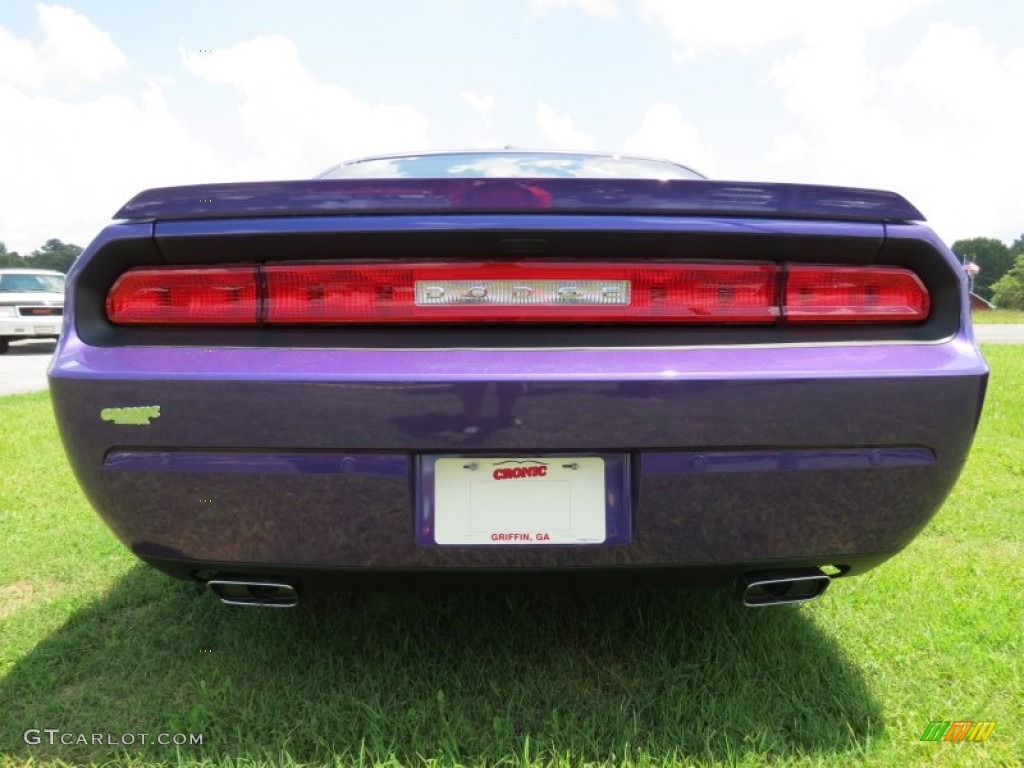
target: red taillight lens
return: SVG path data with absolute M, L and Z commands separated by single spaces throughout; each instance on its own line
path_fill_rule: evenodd
M 116 281 L 107 298 L 107 314 L 112 323 L 158 325 L 460 323 L 497 322 L 771 324 L 780 318 L 791 323 L 829 323 L 916 322 L 929 316 L 929 293 L 915 274 L 903 268 L 752 264 L 524 262 L 485 262 L 402 264 L 391 263 L 250 265 L 219 268 L 146 267 L 129 270 Z M 784 274 L 785 290 L 776 288 Z
M 398 267 L 392 265 L 266 266 L 267 323 L 547 322 L 669 322 L 772 323 L 778 315 L 776 295 L 776 267 L 768 265 L 601 264 L 593 263 L 467 263 L 459 264 L 423 264 Z
M 929 294 L 917 275 L 908 270 L 894 267 L 845 267 L 788 265 L 786 269 L 786 286 L 783 304 L 783 316 L 789 323 L 835 323 L 906 322 L 923 320 L 928 316 L 930 303 Z
M 107 315 L 112 322 L 122 324 L 254 324 L 258 322 L 259 299 L 258 292 L 258 268 L 254 266 L 223 268 L 142 268 L 130 270 L 119 277 L 109 292 L 106 303 Z

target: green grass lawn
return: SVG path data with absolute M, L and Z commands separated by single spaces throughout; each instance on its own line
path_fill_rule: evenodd
M 138 565 L 95 516 L 66 467 L 45 393 L 0 398 L 0 751 L 2 765 L 142 764 L 534 765 L 1015 766 L 1024 764 L 1024 576 L 1024 347 L 986 346 L 993 374 L 979 435 L 965 473 L 942 511 L 904 553 L 864 576 L 838 582 L 815 604 L 755 610 L 742 608 L 724 591 L 655 591 L 584 594 L 344 594 L 314 597 L 293 611 L 228 609 L 198 589 Z M 22 733 L 31 728 L 90 734 L 202 733 L 202 746 L 25 745 Z M 921 743 L 920 736 L 930 720 L 998 720 L 987 743 Z
M 1024 323 L 1024 311 L 1001 309 L 996 310 L 972 312 L 972 319 L 975 324 L 1019 324 Z

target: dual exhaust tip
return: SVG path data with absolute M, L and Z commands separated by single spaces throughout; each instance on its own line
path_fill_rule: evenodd
M 739 584 L 741 602 L 750 607 L 808 602 L 822 596 L 830 584 L 831 576 L 816 570 L 792 572 L 751 574 L 740 579 Z
M 750 607 L 799 603 L 810 601 L 824 594 L 831 580 L 830 576 L 820 571 L 812 570 L 795 572 L 751 574 L 742 578 L 739 583 L 741 602 Z M 236 578 L 216 578 L 208 581 L 207 586 L 226 605 L 286 608 L 295 607 L 298 602 L 298 594 L 294 585 L 284 580 L 269 578 L 255 580 Z

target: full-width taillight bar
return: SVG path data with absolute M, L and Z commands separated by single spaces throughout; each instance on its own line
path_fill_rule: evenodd
M 177 325 L 274 325 L 497 322 L 769 324 L 782 320 L 803 323 L 913 322 L 928 317 L 929 293 L 914 273 L 896 267 L 849 267 L 763 264 L 544 262 L 483 262 L 400 264 L 387 262 L 350 264 L 280 264 L 219 267 L 147 267 L 128 270 L 115 283 L 107 297 L 107 317 L 116 324 Z

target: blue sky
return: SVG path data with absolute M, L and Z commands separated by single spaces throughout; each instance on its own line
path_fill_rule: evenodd
M 944 240 L 987 235 L 1009 240 L 1024 232 L 1024 39 L 1024 3 L 957 0 L 862 0 L 856 4 L 798 0 L 451 0 L 331 2 L 298 0 L 75 1 L 52 3 L 4 0 L 0 10 L 0 238 L 10 249 L 29 252 L 51 236 L 85 245 L 127 198 L 142 188 L 207 181 L 307 177 L 343 158 L 378 152 L 506 145 L 617 150 L 670 157 L 717 177 L 866 186 L 900 191 L 923 210 Z

